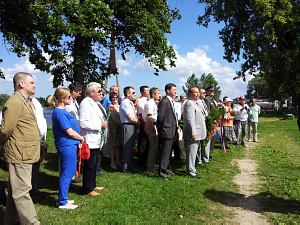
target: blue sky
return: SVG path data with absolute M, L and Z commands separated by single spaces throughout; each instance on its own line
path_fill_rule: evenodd
M 151 87 L 157 87 L 163 90 L 165 84 L 171 82 L 177 84 L 177 91 L 178 95 L 183 94 L 182 87 L 188 77 L 193 73 L 200 77 L 202 73 L 212 73 L 221 86 L 222 96 L 226 95 L 233 98 L 245 94 L 247 84 L 241 80 L 232 81 L 235 73 L 240 67 L 240 63 L 229 63 L 223 59 L 224 50 L 222 41 L 218 38 L 218 31 L 221 27 L 221 24 L 211 23 L 208 28 L 201 27 L 196 24 L 197 18 L 203 12 L 204 6 L 197 3 L 197 0 L 190 0 L 186 1 L 182 0 L 170 0 L 171 8 L 177 7 L 181 11 L 182 19 L 172 24 L 172 33 L 167 35 L 170 44 L 174 46 L 177 55 L 176 68 L 170 68 L 168 72 L 161 72 L 159 77 L 153 74 L 153 70 L 142 56 L 132 53 L 127 56 L 127 60 L 123 61 L 121 57 L 117 57 L 117 64 L 120 74 L 120 84 L 121 88 L 130 85 L 134 87 L 138 90 L 139 86 L 144 85 Z M 36 97 L 46 97 L 54 92 L 51 75 L 43 73 L 39 70 L 35 70 L 33 65 L 29 61 L 27 57 L 18 58 L 15 54 L 8 52 L 7 48 L 4 44 L 0 44 L 0 58 L 4 59 L 4 63 L 0 64 L 0 68 L 5 72 L 6 80 L 0 79 L 0 93 L 4 93 L 11 94 L 13 91 L 12 78 L 15 73 L 19 71 L 23 71 L 31 73 L 35 76 L 36 82 Z M 111 77 L 108 85 L 115 84 L 115 77 Z M 65 86 L 69 85 L 66 81 Z

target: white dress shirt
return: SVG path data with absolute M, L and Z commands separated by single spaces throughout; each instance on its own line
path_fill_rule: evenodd
M 47 123 L 43 113 L 43 109 L 39 101 L 34 97 L 33 99 L 32 97 L 32 103 L 34 107 L 32 107 L 37 121 L 37 125 L 39 130 L 40 138 L 40 140 L 46 140 L 47 130 Z
M 73 100 L 70 105 L 68 105 L 64 108 L 69 112 L 75 117 L 78 122 L 79 118 L 79 106 L 76 99 L 73 99 Z
M 142 116 L 144 120 L 145 121 L 147 117 L 148 114 L 151 114 L 151 116 L 150 116 L 153 120 L 155 122 L 157 121 L 158 109 L 156 102 L 155 103 L 154 99 L 150 99 L 145 105 L 144 110 Z
M 135 116 L 136 114 L 136 110 L 132 101 L 127 98 L 125 98 L 125 99 L 121 101 L 120 108 L 120 117 L 121 123 L 131 123 L 131 122 L 128 116 L 129 115 Z
M 148 101 L 149 100 L 145 97 L 141 97 L 138 101 L 137 106 L 137 110 L 138 116 L 141 115 L 143 115 L 144 109 L 145 106 Z

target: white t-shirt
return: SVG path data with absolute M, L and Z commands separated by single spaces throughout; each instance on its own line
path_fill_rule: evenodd
M 149 100 L 145 97 L 141 97 L 138 101 L 137 107 L 137 111 L 138 115 L 142 115 L 144 110 L 145 105 L 148 101 Z
M 154 100 L 155 99 L 151 99 L 145 104 L 144 109 L 142 115 L 142 116 L 144 120 L 146 119 L 148 114 L 151 114 L 151 116 L 150 116 L 153 120 L 155 122 L 157 121 L 157 117 L 158 113 L 157 114 L 158 109 L 157 105 Z

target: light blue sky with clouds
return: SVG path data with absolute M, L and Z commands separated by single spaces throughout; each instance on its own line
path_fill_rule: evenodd
M 142 85 L 154 86 L 163 90 L 165 84 L 171 82 L 177 84 L 177 91 L 178 95 L 183 94 L 182 86 L 186 81 L 187 77 L 194 73 L 200 77 L 202 73 L 212 73 L 221 86 L 222 96 L 226 95 L 234 98 L 246 93 L 247 84 L 241 80 L 237 80 L 233 81 L 236 71 L 240 69 L 240 63 L 229 63 L 223 59 L 224 50 L 222 41 L 218 38 L 218 31 L 222 26 L 219 24 L 211 23 L 208 28 L 201 27 L 196 24 L 197 18 L 204 11 L 204 6 L 197 3 L 197 0 L 169 0 L 171 8 L 177 7 L 181 11 L 182 19 L 172 24 L 172 33 L 167 35 L 170 44 L 175 47 L 177 58 L 175 68 L 169 68 L 168 72 L 160 72 L 159 77 L 153 74 L 154 71 L 142 56 L 132 53 L 128 55 L 126 62 L 117 56 L 117 65 L 120 75 L 120 84 L 121 88 L 130 85 L 137 89 Z M 46 97 L 54 92 L 52 85 L 52 76 L 34 69 L 34 65 L 31 65 L 27 57 L 18 58 L 15 54 L 9 52 L 4 44 L 0 44 L 0 58 L 4 59 L 4 62 L 0 64 L 0 68 L 5 72 L 6 80 L 0 79 L 0 93 L 4 93 L 11 94 L 13 91 L 12 78 L 15 73 L 19 71 L 23 71 L 31 73 L 35 76 L 36 82 L 36 97 Z M 109 85 L 115 84 L 115 77 L 109 78 Z M 69 84 L 65 82 L 65 87 Z

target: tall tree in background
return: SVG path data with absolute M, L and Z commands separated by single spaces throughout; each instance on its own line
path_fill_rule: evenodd
M 199 0 L 199 3 L 206 3 L 205 14 L 198 17 L 198 24 L 207 27 L 211 20 L 225 25 L 219 32 L 220 37 L 223 41 L 225 50 L 224 54 L 224 58 L 230 62 L 239 61 L 241 56 L 244 60 L 240 70 L 237 74 L 237 78 L 242 78 L 245 80 L 247 73 L 257 76 L 263 76 L 267 83 L 267 88 L 274 93 L 274 97 L 277 97 L 284 92 L 287 94 L 297 98 L 300 93 L 300 65 L 299 61 L 300 57 L 300 2 L 293 0 L 275 0 L 277 1 L 261 0 L 252 1 L 246 0 L 218 0 L 214 1 L 206 0 Z
M 132 50 L 144 56 L 154 68 L 156 74 L 161 70 L 166 70 L 168 61 L 170 66 L 175 66 L 175 51 L 167 42 L 165 34 L 170 32 L 170 24 L 175 20 L 181 18 L 177 10 L 170 10 L 166 0 L 146 0 L 142 1 L 136 0 L 62 0 L 58 1 L 42 0 L 28 0 L 24 1 L 10 0 L 2 0 L 0 14 L 0 30 L 10 50 L 20 56 L 28 55 L 30 61 L 38 69 L 54 75 L 53 85 L 57 86 L 62 84 L 64 80 L 84 83 L 95 80 L 102 80 L 109 75 L 108 61 L 111 45 L 110 36 L 113 32 L 116 40 L 114 47 L 121 52 L 124 59 L 127 53 Z
M 10 96 L 11 95 L 5 94 L 0 94 L 0 109 L 2 109 L 4 105 Z M 1 110 L 0 112 L 1 114 Z
M 221 94 L 221 90 L 219 85 L 217 81 L 210 72 L 207 76 L 204 72 L 199 79 L 198 79 L 194 73 L 189 77 L 187 79 L 187 83 L 186 81 L 185 86 L 182 87 L 184 92 L 187 94 L 188 94 L 188 89 L 191 87 L 205 88 L 204 89 L 210 86 L 213 86 L 214 88 L 214 93 L 215 93 L 214 97 L 217 101 L 220 98 Z

